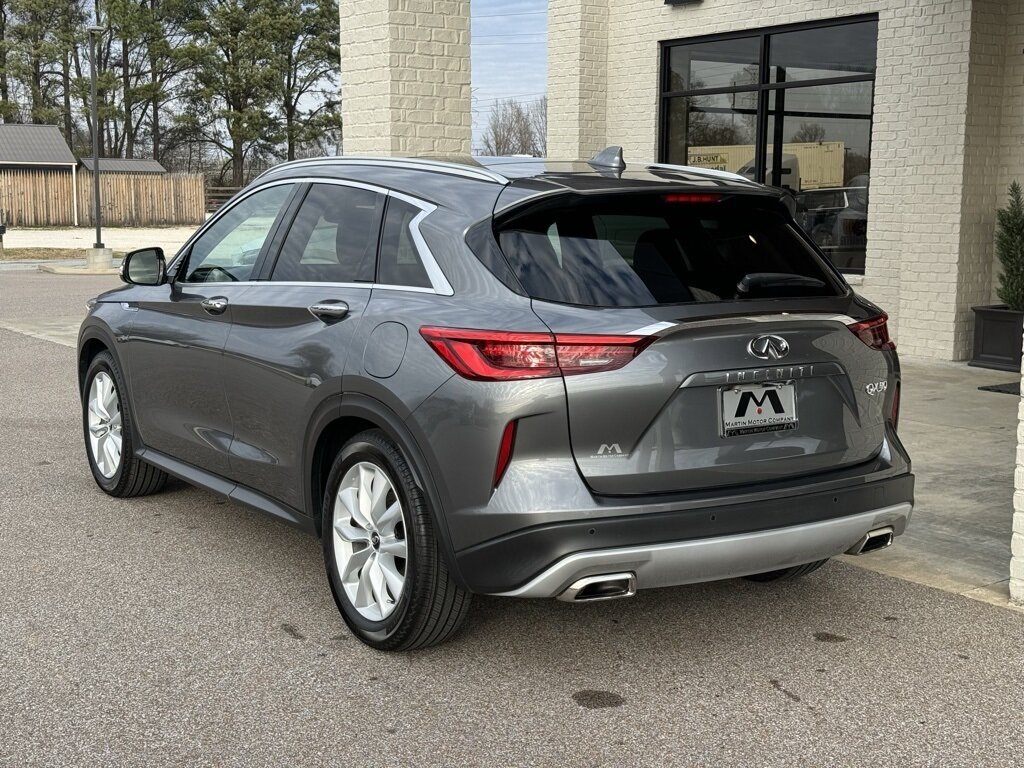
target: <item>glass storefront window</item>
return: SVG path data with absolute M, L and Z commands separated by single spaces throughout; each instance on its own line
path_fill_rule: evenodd
M 694 90 L 757 85 L 759 74 L 760 38 L 750 37 L 676 47 L 671 50 L 669 56 L 669 79 L 667 85 L 668 91 Z
M 867 75 L 874 76 L 876 62 L 877 22 L 850 24 L 773 34 L 770 41 L 769 70 L 770 82 L 787 82 Z
M 870 169 L 870 143 L 877 32 L 877 18 L 862 18 L 749 32 L 706 40 L 664 43 L 664 56 L 660 159 L 667 162 L 737 172 L 756 181 L 782 188 L 792 195 L 797 221 L 842 271 L 863 272 L 866 246 Z

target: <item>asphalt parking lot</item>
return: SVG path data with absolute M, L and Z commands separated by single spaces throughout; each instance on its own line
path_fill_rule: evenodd
M 588 605 L 478 598 L 462 634 L 449 645 L 413 654 L 387 655 L 369 650 L 349 635 L 329 596 L 318 542 L 273 520 L 177 482 L 157 496 L 128 501 L 109 499 L 95 487 L 84 461 L 73 351 L 55 321 L 34 334 L 0 329 L 0 456 L 0 765 L 450 765 L 489 766 L 788 765 L 1007 765 L 1019 763 L 1024 734 L 1020 705 L 1024 684 L 1024 614 L 839 562 L 789 584 L 762 585 L 739 581 L 643 592 L 632 600 Z M 68 317 L 94 289 L 88 278 L 67 278 L 38 295 L 15 294 L 6 275 L 0 275 L 0 312 Z

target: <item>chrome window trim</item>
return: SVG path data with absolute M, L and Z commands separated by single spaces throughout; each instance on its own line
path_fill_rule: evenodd
M 420 231 L 420 223 L 429 215 L 437 209 L 437 205 L 394 191 L 389 191 L 388 195 L 420 208 L 421 212 L 409 224 L 409 230 L 421 262 L 426 272 L 434 293 L 447 296 L 454 295 L 454 291 L 437 262 Z
M 652 335 L 676 328 L 685 328 L 690 329 L 697 328 L 734 325 L 745 322 L 755 323 L 799 322 L 816 321 L 834 322 L 850 325 L 858 321 L 846 314 L 817 313 L 781 312 L 774 314 L 748 315 L 744 316 L 740 315 L 716 318 L 688 320 L 681 320 L 673 322 L 658 322 L 630 331 L 628 335 L 646 336 Z
M 507 185 L 511 182 L 507 177 L 483 166 L 477 167 L 444 161 L 415 158 L 379 157 L 370 156 L 366 157 L 327 157 L 298 160 L 276 166 L 257 177 L 256 182 L 265 175 L 284 169 L 302 168 L 314 165 L 349 166 L 369 166 L 432 171 L 457 176 Z
M 438 208 L 435 204 L 376 185 L 360 181 L 314 177 L 297 177 L 256 184 L 233 199 L 230 205 L 224 207 L 208 221 L 181 247 L 168 268 L 178 268 L 177 262 L 196 240 L 232 209 L 253 194 L 268 188 L 285 184 L 325 184 L 363 189 L 388 197 L 394 197 L 422 209 L 420 213 L 409 224 L 410 232 L 419 258 L 431 283 L 432 288 L 376 283 L 309 283 L 266 280 L 262 281 L 215 282 L 194 283 L 196 285 L 257 285 L 267 283 L 282 285 L 318 285 L 340 287 L 365 287 L 369 286 L 383 290 L 400 290 L 449 296 L 454 295 L 454 290 L 441 269 L 420 231 L 420 223 Z

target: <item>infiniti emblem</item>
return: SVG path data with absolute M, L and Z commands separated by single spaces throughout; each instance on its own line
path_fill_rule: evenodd
M 747 350 L 751 355 L 760 359 L 769 360 L 776 360 L 781 359 L 787 355 L 789 351 L 789 343 L 783 338 L 776 335 L 762 335 L 751 340 L 748 345 Z

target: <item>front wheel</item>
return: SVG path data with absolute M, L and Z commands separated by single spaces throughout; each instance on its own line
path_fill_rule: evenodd
M 126 402 L 126 385 L 115 359 L 107 352 L 101 352 L 92 359 L 85 375 L 82 394 L 83 412 L 83 427 L 89 464 L 95 481 L 104 492 L 114 497 L 133 497 L 154 493 L 162 488 L 168 478 L 164 472 L 135 457 L 132 436 L 131 411 Z
M 373 429 L 349 439 L 336 458 L 327 481 L 323 511 L 322 541 L 329 582 L 338 608 L 353 633 L 367 645 L 382 650 L 409 650 L 437 645 L 453 636 L 469 609 L 470 595 L 454 583 L 439 547 L 427 501 L 415 482 L 411 469 L 399 449 L 384 433 Z

